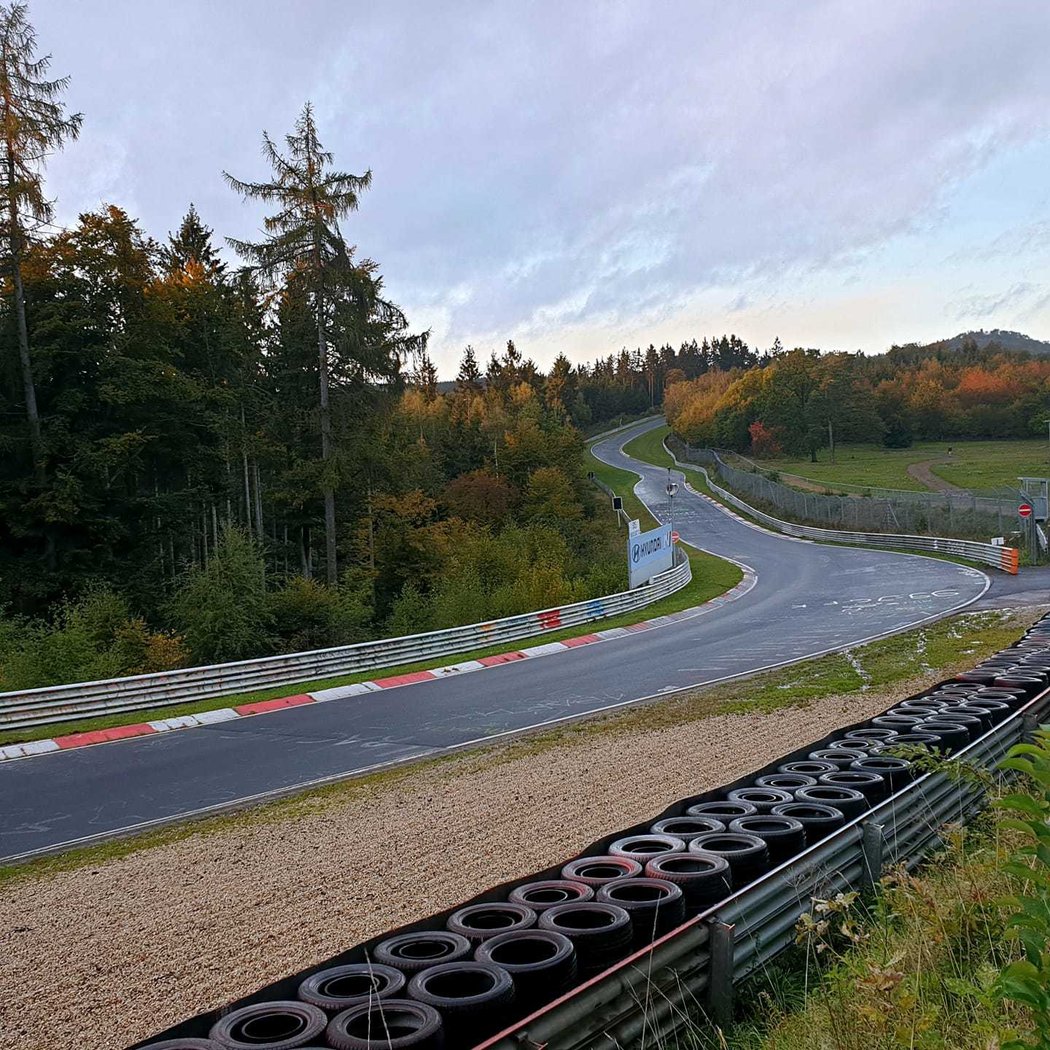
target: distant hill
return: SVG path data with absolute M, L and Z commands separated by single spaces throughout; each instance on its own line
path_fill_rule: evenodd
M 950 350 L 961 349 L 965 340 L 973 340 L 980 349 L 991 343 L 997 343 L 1003 350 L 1014 351 L 1022 351 L 1038 355 L 1050 355 L 1050 342 L 1036 339 L 1022 333 L 1006 330 L 994 329 L 989 331 L 982 330 L 965 332 L 948 339 L 929 344 L 928 347 L 942 348 Z

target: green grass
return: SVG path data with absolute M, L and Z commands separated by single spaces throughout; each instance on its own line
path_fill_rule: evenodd
M 826 915 L 812 914 L 816 926 L 804 922 L 797 927 L 799 945 L 740 990 L 741 1016 L 725 1038 L 698 1031 L 694 1050 L 867 1050 L 874 1047 L 925 1050 L 988 1050 L 1002 1045 L 1008 1035 L 1030 1030 L 1027 1012 L 994 996 L 990 985 L 1003 965 L 1020 955 L 1020 947 L 1006 935 L 1006 924 L 1012 908 L 1007 896 L 1024 890 L 1024 880 L 1005 869 L 1020 838 L 984 813 L 964 831 L 957 828 L 945 832 L 948 846 L 913 875 L 900 870 L 885 877 L 874 899 L 837 898 Z
M 662 467 L 674 467 L 674 461 L 663 445 L 663 441 L 670 431 L 667 424 L 650 430 L 633 439 L 624 446 L 625 453 L 634 458 Z
M 867 689 L 900 687 L 923 671 L 945 677 L 1012 643 L 1027 625 L 1007 612 L 964 613 L 927 627 L 858 647 L 849 654 L 831 654 L 717 686 L 686 690 L 669 697 L 532 733 L 510 742 L 476 748 L 477 761 L 498 765 L 545 752 L 564 744 L 596 737 L 615 739 L 689 723 L 724 713 L 768 713 L 833 696 L 859 695 Z M 116 840 L 0 869 L 0 884 L 101 864 L 140 849 L 158 846 L 196 834 L 216 835 L 248 825 L 274 825 L 356 797 L 373 797 L 382 790 L 396 790 L 400 781 L 420 770 L 455 762 L 457 755 L 444 755 L 322 787 L 247 810 L 167 827 L 130 838 Z
M 302 682 L 291 682 L 270 688 L 181 704 L 107 715 L 67 722 L 0 731 L 0 745 L 23 742 L 76 732 L 84 732 L 199 712 L 344 685 L 462 662 L 514 650 L 514 643 L 506 643 L 424 662 L 368 670 L 338 677 Z M 705 552 L 689 550 L 688 554 L 692 567 L 693 579 L 681 590 L 643 609 L 625 613 L 586 625 L 562 629 L 520 641 L 522 646 L 563 640 L 591 632 L 621 626 L 699 605 L 726 592 L 740 581 L 743 573 L 734 565 Z
M 963 441 L 919 442 L 907 449 L 895 450 L 876 445 L 839 445 L 836 450 L 836 462 L 831 464 L 829 451 L 825 449 L 818 452 L 818 463 L 811 463 L 808 457 L 782 457 L 760 462 L 762 468 L 798 475 L 834 489 L 838 485 L 856 488 L 872 487 L 928 491 L 925 486 L 907 474 L 908 465 L 944 458 L 945 462 L 931 464 L 932 473 L 961 488 L 986 491 L 1018 487 L 1018 476 L 1050 476 L 1050 448 L 1045 440 L 1011 440 L 1007 441 Z M 953 451 L 949 462 L 946 454 L 950 447 Z

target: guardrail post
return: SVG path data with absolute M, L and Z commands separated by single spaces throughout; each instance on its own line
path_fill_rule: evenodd
M 883 868 L 885 847 L 884 825 L 869 822 L 862 825 L 862 839 L 861 844 L 863 865 L 861 875 L 861 887 L 865 890 L 873 889 L 881 877 Z
M 708 984 L 708 1012 L 714 1023 L 725 1032 L 732 1024 L 734 1009 L 734 926 L 712 918 L 708 921 L 710 970 Z

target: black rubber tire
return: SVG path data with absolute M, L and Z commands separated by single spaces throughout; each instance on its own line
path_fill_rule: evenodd
M 650 833 L 626 836 L 616 840 L 608 846 L 608 855 L 625 857 L 635 860 L 643 865 L 650 857 L 668 852 L 684 852 L 686 848 L 686 841 L 671 835 Z
M 669 835 L 682 840 L 686 844 L 699 834 L 725 830 L 726 824 L 717 818 L 701 816 L 683 816 L 663 819 L 653 824 L 650 830 L 653 834 Z
M 685 812 L 687 816 L 709 816 L 726 824 L 730 821 L 741 816 L 751 815 L 757 812 L 757 808 L 752 805 L 744 803 L 731 803 L 723 800 L 698 803 L 688 807 Z
M 928 695 L 922 697 L 906 700 L 901 703 L 893 710 L 899 713 L 907 713 L 913 710 L 924 710 L 929 709 L 938 710 L 942 709 L 951 702 L 949 700 L 932 695 Z
M 517 1008 L 525 1009 L 553 999 L 569 988 L 575 980 L 577 969 L 576 951 L 572 941 L 563 934 L 551 930 L 531 929 L 498 935 L 480 944 L 475 951 L 475 961 L 499 966 L 509 972 L 514 982 Z
M 644 866 L 639 862 L 626 857 L 615 857 L 606 855 L 576 858 L 564 866 L 560 874 L 563 879 L 580 882 L 591 887 L 596 891 L 602 885 L 620 878 L 640 876 Z
M 576 950 L 576 964 L 582 976 L 590 976 L 603 970 L 629 953 L 635 930 L 625 909 L 614 904 L 606 904 L 596 901 L 590 901 L 585 904 L 561 904 L 557 907 L 547 909 L 540 918 L 540 928 L 552 930 L 568 938 Z
M 998 701 L 974 697 L 961 706 L 961 710 L 978 709 L 988 712 L 992 725 L 997 725 L 1011 714 L 1011 709 L 1008 704 Z
M 871 809 L 869 802 L 861 792 L 850 789 L 818 784 L 816 787 L 798 789 L 795 793 L 795 801 L 810 804 L 827 805 L 839 810 L 848 822 Z
M 683 854 L 666 854 L 650 859 L 645 868 L 645 876 L 675 883 L 683 890 L 687 915 L 697 913 L 724 899 L 732 892 L 732 878 L 729 865 L 725 857 L 691 850 Z
M 855 738 L 848 736 L 844 736 L 831 741 L 826 745 L 826 749 L 835 751 L 842 750 L 858 750 L 867 753 L 873 747 L 882 742 L 866 738 Z
M 880 715 L 870 721 L 874 727 L 891 729 L 898 733 L 912 731 L 923 720 L 924 716 L 918 713 L 914 715 Z
M 969 741 L 969 734 L 963 725 L 956 723 L 947 723 L 932 719 L 922 724 L 920 732 L 935 735 L 938 739 L 938 748 L 950 754 L 966 746 Z
M 185 1037 L 187 1038 L 177 1038 L 149 1044 L 142 1050 L 222 1050 L 221 1045 L 209 1039 Z
M 806 835 L 802 823 L 788 815 L 769 813 L 741 818 L 732 822 L 729 827 L 730 832 L 756 836 L 766 843 L 769 853 L 770 866 L 775 867 L 801 852 L 806 847 Z
M 530 882 L 518 886 L 507 896 L 510 902 L 520 904 L 530 908 L 537 914 L 559 904 L 592 900 L 594 896 L 594 888 L 579 881 L 564 879 L 552 879 Z
M 1001 707 L 1002 714 L 997 713 L 995 708 L 989 709 L 983 706 L 979 698 L 953 708 L 951 714 L 968 715 L 976 718 L 981 722 L 982 733 L 987 731 L 995 724 L 1003 718 L 1008 711 L 1005 704 Z M 991 703 L 990 700 L 983 703 Z
M 955 675 L 955 681 L 966 684 L 973 684 L 984 685 L 991 684 L 997 676 L 997 671 L 986 669 L 984 670 L 974 669 Z
M 859 739 L 882 740 L 890 738 L 896 734 L 894 730 L 875 727 L 861 727 L 863 728 L 854 729 L 845 734 L 846 736 Z
M 848 768 L 849 764 L 857 758 L 865 756 L 866 752 L 840 748 L 823 748 L 810 753 L 807 758 L 812 761 L 824 761 L 832 763 L 838 769 Z
M 465 1043 L 469 1040 L 480 1041 L 494 1033 L 510 1012 L 515 996 L 514 984 L 510 973 L 501 967 L 471 960 L 442 964 L 415 974 L 409 982 L 408 993 L 412 1000 L 434 1007 L 442 1017 L 447 1041 Z
M 581 977 L 587 977 L 599 972 L 629 953 L 633 936 L 633 928 L 630 916 L 626 910 L 617 906 L 594 901 L 585 903 L 561 905 L 543 912 L 538 920 L 540 928 L 561 933 L 571 941 L 576 949 L 578 968 Z
M 810 846 L 826 837 L 846 823 L 846 819 L 840 810 L 827 805 L 801 802 L 797 801 L 773 808 L 772 815 L 788 816 L 802 823 L 806 838 L 806 845 Z
M 882 746 L 872 752 L 872 756 L 877 754 L 888 753 L 892 754 L 895 747 L 923 746 L 931 749 L 936 747 L 938 743 L 938 738 L 932 734 L 921 732 L 897 734 L 895 739 L 888 741 Z
M 1032 673 L 1018 671 L 1009 673 L 998 677 L 992 683 L 993 687 L 1014 693 L 1021 693 L 1026 700 L 1046 688 L 1047 680 L 1045 676 Z
M 834 742 L 833 746 L 837 749 L 856 750 L 868 754 L 874 753 L 884 747 L 890 745 L 897 735 L 896 733 L 892 737 L 880 739 L 845 737 Z
M 913 702 L 906 706 L 901 706 L 891 710 L 887 715 L 896 715 L 928 717 L 955 705 L 951 701 L 941 700 L 933 700 L 924 702 Z
M 875 769 L 869 766 L 858 768 L 854 762 L 849 769 L 821 775 L 819 779 L 820 784 L 851 788 L 860 792 L 873 804 L 890 794 L 890 782 Z M 872 762 L 871 756 L 858 762 Z
M 769 852 L 768 847 L 762 839 L 754 835 L 726 831 L 698 837 L 690 843 L 690 852 L 709 853 L 723 857 L 729 864 L 734 890 L 739 889 L 761 876 L 770 866 Z
M 784 773 L 802 773 L 809 776 L 816 777 L 825 772 L 833 771 L 838 768 L 834 763 L 823 761 L 816 761 L 805 759 L 789 762 L 778 767 L 777 772 Z
M 623 908 L 631 917 L 634 946 L 639 947 L 651 943 L 659 937 L 685 922 L 685 903 L 684 894 L 680 886 L 673 882 L 645 876 L 608 883 L 599 889 L 595 900 Z
M 443 1050 L 445 1042 L 443 1021 L 439 1012 L 432 1006 L 406 999 L 387 999 L 379 1003 L 363 1004 L 347 1009 L 334 1017 L 327 1026 L 325 1037 L 329 1046 L 335 1050 L 431 1050 Z
M 888 787 L 887 794 L 895 792 L 905 785 L 912 777 L 912 764 L 909 760 L 894 756 L 878 754 L 856 761 L 849 771 L 879 774 Z
M 970 694 L 970 698 L 991 699 L 1000 701 L 1009 705 L 1014 711 L 1028 700 L 1028 695 L 1022 690 L 1013 688 L 994 687 L 982 688 Z M 1042 683 L 1031 695 L 1043 691 L 1046 683 Z
M 817 782 L 816 778 L 808 775 L 797 773 L 775 773 L 756 778 L 755 783 L 756 787 L 769 787 L 793 792 L 796 788 L 804 786 L 811 786 Z
M 509 901 L 468 905 L 455 911 L 447 920 L 446 929 L 467 938 L 474 945 L 498 934 L 531 928 L 537 923 L 537 913 L 532 908 L 522 904 Z
M 472 952 L 472 944 L 466 937 L 444 930 L 440 931 L 419 931 L 397 935 L 381 942 L 372 950 L 373 961 L 396 968 L 409 975 L 438 964 L 469 958 Z
M 399 996 L 407 982 L 405 974 L 392 966 L 370 963 L 355 963 L 325 969 L 306 978 L 299 986 L 297 994 L 300 1000 L 321 1008 L 331 1015 L 360 1004 Z
M 984 733 L 981 720 L 971 715 L 960 714 L 957 707 L 947 711 L 940 712 L 935 716 L 937 721 L 942 723 L 947 722 L 959 724 L 966 730 L 970 741 L 975 740 Z
M 734 789 L 727 793 L 727 801 L 741 801 L 754 806 L 758 814 L 767 813 L 776 805 L 791 801 L 792 797 L 791 791 L 774 788 L 753 786 Z
M 208 1032 L 208 1038 L 229 1050 L 294 1050 L 316 1041 L 328 1024 L 328 1015 L 317 1006 L 293 1000 L 279 1000 L 248 1005 L 234 1010 L 219 1019 Z

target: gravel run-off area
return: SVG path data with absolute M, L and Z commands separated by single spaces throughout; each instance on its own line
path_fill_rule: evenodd
M 858 692 L 764 714 L 714 715 L 670 727 L 649 728 L 637 714 L 626 731 L 608 717 L 602 731 L 568 731 L 473 752 L 251 813 L 87 867 L 17 879 L 0 889 L 0 1046 L 30 1050 L 61 1047 L 107 1050 L 125 1047 L 201 1011 L 216 1008 L 386 930 L 463 901 L 491 885 L 528 874 L 573 855 L 596 838 L 655 815 L 672 801 L 727 782 L 838 727 L 873 715 L 930 683 L 917 678 L 884 692 Z

